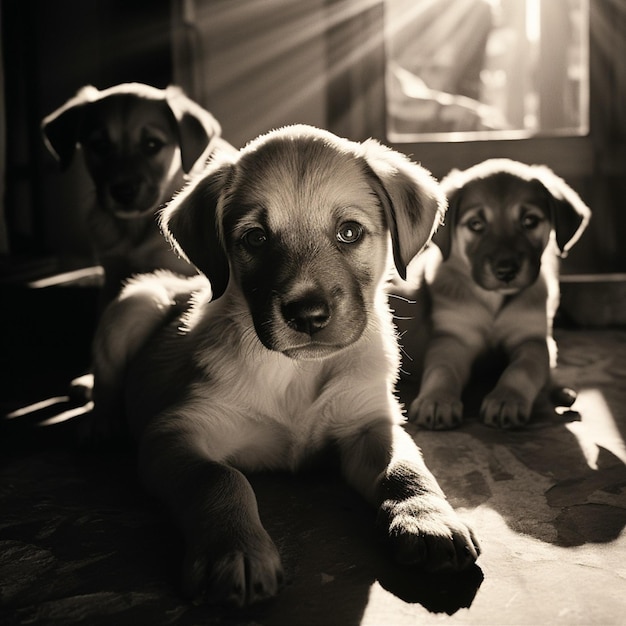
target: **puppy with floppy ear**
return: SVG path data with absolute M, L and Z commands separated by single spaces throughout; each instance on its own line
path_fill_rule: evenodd
M 472 534 L 450 506 L 412 439 L 403 429 L 401 408 L 393 392 L 400 358 L 384 286 L 395 265 L 400 274 L 429 239 L 446 201 L 427 171 L 372 140 L 358 144 L 308 126 L 292 126 L 259 137 L 233 157 L 218 157 L 163 212 L 163 228 L 175 246 L 207 276 L 184 280 L 167 273 L 136 278 L 106 312 L 96 338 L 94 429 L 110 429 L 112 416 L 124 413 L 139 444 L 139 472 L 148 489 L 168 505 L 184 536 L 183 589 L 196 601 L 251 603 L 276 594 L 282 581 L 281 557 L 259 518 L 255 496 L 243 472 L 262 470 L 295 470 L 328 448 L 338 454 L 344 478 L 378 509 L 378 528 L 398 560 L 432 569 L 464 569 L 473 563 L 480 551 Z
M 62 170 L 68 169 L 79 146 L 83 154 L 87 170 L 95 186 L 95 201 L 87 216 L 95 254 L 104 269 L 103 305 L 118 293 L 123 281 L 135 273 L 165 268 L 189 275 L 195 273 L 195 269 L 172 252 L 158 230 L 155 214 L 184 184 L 186 178 L 196 163 L 202 164 L 216 150 L 235 151 L 221 136 L 221 129 L 214 117 L 174 86 L 161 89 L 138 83 L 119 84 L 101 91 L 92 86 L 83 87 L 76 95 L 42 121 L 42 129 L 46 146 L 58 160 Z
M 452 171 L 441 183 L 449 202 L 447 223 L 433 238 L 443 253 L 428 270 L 429 276 L 425 281 L 430 299 L 432 329 L 425 356 L 419 394 L 409 407 L 409 418 L 425 428 L 442 429 L 458 426 L 462 420 L 461 395 L 477 359 L 498 349 L 504 351 L 508 362 L 495 387 L 482 401 L 481 416 L 486 424 L 503 428 L 520 427 L 528 422 L 533 404 L 541 390 L 549 384 L 551 367 L 556 366 L 556 346 L 552 337 L 552 323 L 558 304 L 558 257 L 565 254 L 583 233 L 590 216 L 590 210 L 570 187 L 545 166 L 531 166 L 506 159 L 491 159 L 463 171 Z M 399 323 L 405 325 L 401 330 L 410 347 L 412 333 L 419 332 L 410 328 L 411 313 L 405 305 Z M 417 296 L 425 269 L 416 262 L 411 269 L 414 291 L 409 297 Z M 422 355 L 405 346 L 416 362 L 422 363 Z M 572 404 L 574 392 L 563 394 L 562 400 Z

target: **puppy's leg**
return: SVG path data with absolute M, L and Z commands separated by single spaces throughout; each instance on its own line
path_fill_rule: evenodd
M 548 383 L 550 375 L 550 361 L 548 349 L 545 339 L 539 339 L 525 341 L 511 350 L 509 364 L 502 374 L 495 387 L 484 399 L 481 408 L 481 417 L 485 423 L 491 426 L 506 428 L 516 428 L 524 425 L 529 421 L 533 404 L 542 388 Z
M 546 336 L 546 340 L 550 361 L 550 377 L 547 388 L 548 392 L 548 397 L 553 407 L 559 407 L 570 408 L 576 400 L 578 394 L 576 390 L 568 386 L 568 384 L 561 380 L 557 370 L 558 354 L 558 349 L 556 341 L 553 337 L 551 327 Z M 554 316 L 551 314 L 550 319 Z
M 453 428 L 460 425 L 462 421 L 463 406 L 461 400 L 462 391 L 469 378 L 471 367 L 480 350 L 472 344 L 452 335 L 439 334 L 432 339 L 427 351 L 419 395 L 410 405 L 408 413 L 409 420 L 425 428 L 438 430 Z
M 282 568 L 278 551 L 260 521 L 255 495 L 249 482 L 238 470 L 212 460 L 199 433 L 166 427 L 162 430 L 150 429 L 144 435 L 140 443 L 140 473 L 148 489 L 168 505 L 183 535 L 186 547 L 183 569 L 183 592 L 195 602 L 230 603 L 240 606 L 252 603 L 274 596 L 282 583 Z
M 382 421 L 341 444 L 342 465 L 347 481 L 378 507 L 377 524 L 385 539 L 390 542 L 396 560 L 402 563 L 419 565 L 430 571 L 445 570 L 463 570 L 473 564 L 481 550 L 472 532 L 461 520 L 448 502 L 434 477 L 426 467 L 421 454 L 413 440 L 401 426 Z

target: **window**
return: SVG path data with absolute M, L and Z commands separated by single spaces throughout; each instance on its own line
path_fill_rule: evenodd
M 420 141 L 470 141 L 486 139 L 516 139 L 540 136 L 567 136 L 586 135 L 589 124 L 589 11 L 588 0 L 404 0 L 385 0 L 385 10 L 387 139 L 395 143 L 412 143 Z

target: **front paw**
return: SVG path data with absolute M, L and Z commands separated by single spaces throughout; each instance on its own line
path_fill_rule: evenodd
M 258 602 L 275 596 L 283 583 L 283 569 L 278 551 L 266 531 L 262 527 L 256 531 L 247 533 L 248 537 L 238 545 L 229 540 L 221 541 L 204 549 L 199 549 L 195 546 L 188 548 L 183 567 L 183 592 L 196 604 L 206 603 L 213 604 L 228 604 L 240 607 Z
M 458 571 L 466 569 L 474 563 L 480 553 L 480 548 L 470 528 L 465 525 L 445 499 L 435 494 L 417 495 L 401 501 L 388 500 L 383 503 L 379 511 L 377 523 L 391 545 L 396 560 L 403 564 L 418 565 L 429 571 L 453 570 Z
M 408 416 L 409 421 L 413 422 L 422 427 L 431 430 L 444 430 L 454 428 L 460 426 L 462 422 L 463 406 L 459 399 L 445 393 L 431 393 L 418 396 L 409 407 Z
M 516 390 L 507 388 L 505 389 L 496 389 L 486 396 L 483 401 L 481 407 L 481 418 L 486 425 L 505 429 L 518 428 L 525 426 L 529 421 L 533 402 Z

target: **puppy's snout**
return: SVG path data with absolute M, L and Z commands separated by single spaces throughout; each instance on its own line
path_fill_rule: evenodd
M 507 283 L 512 281 L 516 277 L 520 270 L 521 265 L 518 259 L 510 256 L 501 257 L 493 261 L 492 264 L 493 272 L 497 279 Z
M 326 327 L 330 319 L 331 314 L 329 305 L 326 301 L 318 297 L 312 296 L 308 296 L 282 304 L 281 311 L 284 319 L 289 327 L 299 332 L 305 333 L 311 336 Z
M 137 180 L 127 179 L 112 184 L 110 188 L 110 193 L 112 198 L 121 205 L 127 206 L 133 203 L 138 194 L 140 184 Z

